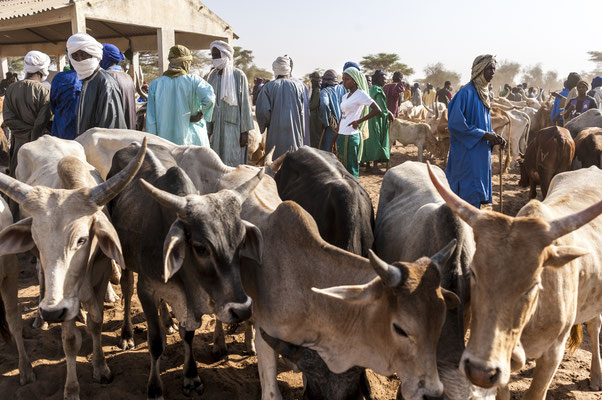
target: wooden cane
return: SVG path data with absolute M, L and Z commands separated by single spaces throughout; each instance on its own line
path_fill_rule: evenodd
M 499 149 L 499 169 L 500 167 L 499 174 L 499 212 L 503 214 L 503 160 L 503 148 L 500 144 Z

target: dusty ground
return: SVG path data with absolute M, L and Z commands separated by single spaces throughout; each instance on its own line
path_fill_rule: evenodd
M 26 347 L 37 376 L 37 382 L 23 387 L 19 386 L 16 349 L 14 345 L 0 344 L 0 398 L 13 400 L 28 399 L 61 400 L 66 372 L 59 325 L 52 325 L 48 331 L 32 330 L 31 325 L 37 305 L 38 288 L 35 267 L 27 258 L 23 258 L 20 276 L 20 305 L 25 322 L 24 334 Z M 92 369 L 89 360 L 91 356 L 91 338 L 80 323 L 83 341 L 77 365 L 82 399 L 114 400 L 127 399 L 144 399 L 150 363 L 146 343 L 146 326 L 140 305 L 134 295 L 133 321 L 135 325 L 136 349 L 123 353 L 117 346 L 123 313 L 120 305 L 105 304 L 105 322 L 103 332 L 104 349 L 108 364 L 115 376 L 112 384 L 102 385 L 92 381 Z M 231 354 L 221 359 L 213 359 L 211 351 L 213 319 L 207 316 L 202 328 L 198 330 L 194 344 L 194 354 L 206 389 L 202 398 L 212 400 L 260 399 L 260 390 L 256 357 L 245 355 L 242 330 L 228 338 Z M 602 399 L 602 393 L 587 392 L 591 355 L 589 351 L 589 340 L 586 333 L 585 341 L 574 355 L 566 355 L 552 383 L 547 399 Z M 183 348 L 179 341 L 179 335 L 169 335 L 161 366 L 166 399 L 187 399 L 181 392 Z M 518 178 L 517 170 L 512 170 L 504 178 L 504 212 L 513 216 L 527 201 L 527 190 L 517 187 Z M 280 388 L 285 400 L 300 399 L 302 395 L 302 380 L 300 374 L 289 371 L 282 365 L 279 377 Z M 398 383 L 396 379 L 369 374 L 374 397 L 379 400 L 394 399 Z M 518 399 L 528 386 L 531 380 L 533 363 L 529 363 L 526 368 L 513 378 L 511 385 L 512 399 Z M 362 172 L 360 182 L 368 189 L 376 208 L 382 175 Z M 416 149 L 412 147 L 405 148 L 397 147 L 393 152 L 391 166 L 416 158 Z M 498 210 L 497 177 L 494 181 L 494 210 Z M 429 159 L 436 164 L 441 165 L 441 161 Z

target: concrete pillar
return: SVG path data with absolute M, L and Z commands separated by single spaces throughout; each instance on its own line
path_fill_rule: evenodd
M 58 54 L 60 55 L 56 55 L 56 59 L 57 71 L 59 72 L 63 71 L 63 69 L 67 64 L 67 62 L 65 54 Z
M 87 33 L 86 29 L 86 25 L 85 16 L 82 7 L 82 3 L 76 1 L 73 3 L 72 10 L 71 24 L 72 28 L 72 34 L 79 33 Z
M 175 34 L 174 30 L 170 29 L 159 28 L 157 31 L 157 40 L 159 71 L 160 75 L 167 69 L 169 64 L 168 60 L 168 56 L 170 48 L 175 45 Z
M 0 80 L 5 78 L 8 71 L 8 59 L 5 57 L 0 57 Z

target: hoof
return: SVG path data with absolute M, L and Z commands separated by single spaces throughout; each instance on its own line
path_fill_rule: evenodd
M 184 378 L 182 390 L 185 396 L 190 397 L 195 393 L 199 395 L 202 395 L 204 391 L 204 386 L 199 376 L 193 378 Z
M 24 371 L 20 372 L 20 384 L 21 386 L 25 385 L 29 383 L 35 382 L 36 378 L 35 374 L 30 364 L 29 367 Z
M 590 390 L 595 391 L 602 391 L 602 383 L 597 382 L 591 382 L 591 380 L 589 386 Z
M 113 377 L 112 373 L 108 367 L 108 366 L 104 365 L 104 366 L 99 368 L 93 372 L 93 380 L 96 382 L 103 384 L 108 384 L 112 382 L 113 381 Z
M 227 356 L 228 352 L 227 348 L 225 345 L 221 346 L 214 345 L 212 349 L 212 354 L 215 359 L 220 359 L 226 356 Z
M 135 348 L 135 344 L 133 338 L 129 338 L 131 339 L 121 339 L 120 346 L 119 346 L 123 352 L 124 351 L 132 350 Z

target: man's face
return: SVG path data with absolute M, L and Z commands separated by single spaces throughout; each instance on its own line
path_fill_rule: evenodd
M 211 50 L 212 59 L 218 59 L 222 58 L 221 53 L 221 52 L 218 48 L 214 47 Z
M 383 75 L 379 75 L 375 77 L 373 82 L 374 84 L 383 87 L 385 83 L 385 76 Z
M 81 50 L 79 50 L 71 54 L 71 58 L 75 61 L 83 61 L 92 57 L 93 56 Z
M 495 65 L 491 64 L 485 68 L 484 73 L 484 77 L 487 82 L 491 82 L 492 79 L 495 73 Z
M 587 86 L 583 83 L 579 83 L 581 84 L 578 84 L 577 89 L 578 95 L 582 97 L 586 95 L 587 90 Z

